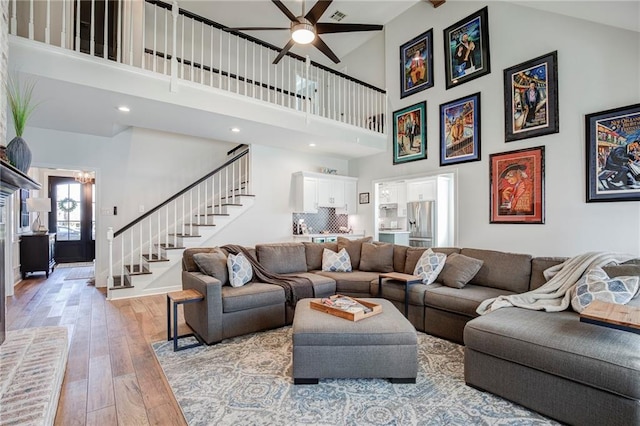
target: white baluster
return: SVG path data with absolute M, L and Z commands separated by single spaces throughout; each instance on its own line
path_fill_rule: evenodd
M 148 220 L 149 226 L 149 230 L 148 249 L 148 257 L 150 261 L 152 259 L 153 251 L 152 244 L 153 240 L 152 221 L 153 216 L 149 216 L 149 222 Z
M 260 100 L 263 100 L 263 90 L 262 86 L 263 82 L 263 48 L 260 48 L 259 51 L 260 59 L 259 63 L 260 73 L 260 84 L 259 88 L 260 92 Z
M 75 25 L 75 51 L 79 52 L 80 50 L 81 39 L 80 36 L 80 25 L 78 24 L 79 25 Z M 76 22 L 79 23 L 81 22 L 80 17 L 81 2 L 75 2 L 76 10 Z
M 134 242 L 133 244 L 134 236 L 134 228 L 131 228 L 129 232 L 130 247 L 129 256 L 129 273 L 133 272 L 133 267 L 135 263 L 133 258 L 134 254 Z
M 228 70 L 227 75 L 227 91 L 231 91 L 231 80 L 232 82 L 231 73 L 232 69 L 231 62 L 231 33 L 227 33 L 227 40 L 228 44 L 227 59 Z
M 214 27 L 210 25 L 210 58 L 209 65 L 210 63 L 209 77 L 210 75 L 209 84 L 211 86 L 213 86 L 214 63 Z
M 113 271 L 113 246 L 114 232 L 112 227 L 108 227 L 107 235 L 108 247 L 109 260 L 108 261 L 108 267 L 107 288 L 109 289 L 113 288 L 114 284 Z
M 62 15 L 61 36 L 61 43 L 60 45 L 62 49 L 66 48 L 66 8 L 67 2 L 63 0 L 62 5 Z
M 161 210 L 160 208 L 157 212 L 158 221 L 157 232 L 157 246 L 156 244 L 157 249 L 157 253 L 156 255 L 158 260 L 159 260 L 161 256 L 160 254 L 161 248 L 160 249 L 161 237 Z
M 191 235 L 195 234 L 193 232 L 193 217 L 192 219 L 193 211 L 193 189 L 189 191 L 189 213 L 188 217 L 189 223 L 189 234 Z
M 198 219 L 198 223 L 201 224 L 202 224 L 202 207 L 200 195 L 200 186 L 198 186 L 197 189 L 197 199 Z M 207 222 L 207 216 L 203 216 L 205 217 L 205 225 Z
M 186 18 L 183 16 L 181 20 L 182 23 L 181 28 L 181 51 L 180 72 L 180 79 L 184 79 L 185 57 L 185 48 L 184 46 L 185 42 L 185 38 L 184 34 L 185 30 L 185 26 Z M 177 2 L 173 2 L 175 3 L 173 4 L 177 6 Z M 174 10 L 174 14 L 177 13 Z
M 163 57 L 163 74 L 167 76 L 167 63 L 169 62 L 168 55 L 168 41 L 169 37 L 168 30 L 168 16 L 169 12 L 167 9 L 163 9 L 162 13 L 163 15 L 164 21 L 163 40 L 164 44 Z M 173 69 L 171 64 L 170 67 L 173 76 Z M 175 50 L 171 56 L 174 57 L 175 55 Z M 173 7 L 172 9 L 172 21 L 173 19 Z
M 108 59 L 108 28 L 109 30 L 108 21 L 108 1 L 105 1 L 104 10 L 104 21 L 103 42 L 103 58 Z
M 29 35 L 29 39 L 32 40 L 34 39 L 34 0 L 30 0 L 29 24 L 28 27 Z
M 116 58 L 116 62 L 122 62 L 122 51 L 121 47 L 122 37 L 122 12 L 123 8 L 122 4 L 122 0 L 118 0 L 118 11 L 121 11 L 117 15 L 118 19 L 117 20 L 117 35 L 116 39 L 117 41 Z
M 253 85 L 252 96 L 254 98 L 256 98 L 256 56 L 255 58 L 256 43 L 252 43 L 252 81 Z
M 240 81 L 240 48 L 239 43 L 240 37 L 236 35 L 236 67 L 235 71 L 236 77 L 236 93 L 239 93 Z
M 140 230 L 139 231 L 139 236 L 138 255 L 138 271 L 142 273 L 143 251 L 143 235 L 142 224 L 138 224 L 140 225 L 136 225 L 136 229 Z
M 120 262 L 121 266 L 120 271 L 120 284 L 122 287 L 125 283 L 124 282 L 124 273 L 125 257 L 124 242 L 124 238 L 125 234 L 121 234 L 121 258 Z
M 247 73 L 248 67 L 248 61 L 247 63 L 248 55 L 248 50 L 247 41 L 245 40 L 243 41 L 244 47 L 244 65 L 245 63 L 244 72 L 244 95 L 247 96 L 248 92 L 248 88 L 247 86 L 249 78 L 248 77 L 248 71 Z
M 51 11 L 51 0 L 47 0 L 46 9 L 46 15 L 45 36 L 45 42 L 46 44 L 50 44 L 50 39 Z
M 219 30 L 219 63 L 218 84 L 218 88 L 222 88 L 223 66 L 222 67 L 223 55 L 222 47 L 223 45 L 223 37 L 224 31 Z
M 141 40 L 141 68 L 146 70 L 146 12 L 146 5 L 147 3 L 143 1 L 142 4 L 142 13 L 141 20 L 142 18 Z M 175 50 L 173 54 L 175 57 Z M 174 30 L 175 32 L 175 27 Z
M 134 30 L 133 23 L 133 1 L 130 1 L 129 4 L 129 56 L 129 65 L 133 66 L 133 57 L 134 53 L 133 48 Z M 165 37 L 166 35 L 166 24 L 165 26 Z M 165 55 L 166 53 L 166 48 L 165 50 Z
M 179 10 L 178 3 L 174 2 L 172 5 L 172 44 L 171 67 L 171 92 L 177 92 L 178 88 L 178 65 L 177 42 L 177 28 L 178 24 Z M 183 20 L 183 30 L 184 28 L 184 18 Z M 166 61 L 166 55 L 165 57 L 165 63 Z M 165 39 L 167 36 L 165 34 Z
M 195 28 L 195 20 L 191 18 L 190 22 L 191 28 L 191 45 L 190 66 L 190 79 L 193 83 L 194 79 L 194 65 L 195 53 L 194 54 L 195 45 L 194 47 L 195 41 L 195 34 L 194 36 Z
M 13 36 L 17 34 L 17 0 L 13 0 L 12 13 L 11 12 L 10 25 L 10 32 Z

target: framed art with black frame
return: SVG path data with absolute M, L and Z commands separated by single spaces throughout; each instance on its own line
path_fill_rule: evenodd
M 480 10 L 448 27 L 443 31 L 445 60 L 445 72 L 446 90 L 487 74 L 491 73 L 490 60 L 488 16 L 488 6 Z
M 557 50 L 504 70 L 505 125 L 505 140 L 509 142 L 559 132 L 558 91 L 557 58 Z
M 426 132 L 426 101 L 424 101 L 394 112 L 393 117 L 393 164 L 399 164 L 428 158 L 427 157 Z
M 433 28 L 418 36 L 400 46 L 400 74 L 401 78 L 400 99 L 429 88 L 434 86 L 433 71 Z
M 480 92 L 440 105 L 440 165 L 442 166 L 480 160 Z
M 370 200 L 370 193 L 368 192 L 364 193 L 359 193 L 359 204 L 369 204 Z
M 640 201 L 640 104 L 627 106 L 586 115 L 585 121 L 587 181 L 586 186 L 587 202 L 626 201 Z
M 544 146 L 494 154 L 490 155 L 490 223 L 540 224 L 544 224 L 544 154 L 545 150 Z

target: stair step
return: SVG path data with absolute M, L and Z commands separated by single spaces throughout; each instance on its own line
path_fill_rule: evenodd
M 173 250 L 184 249 L 187 247 L 181 246 L 175 246 L 174 244 L 161 243 L 155 245 L 158 246 L 166 250 Z
M 221 216 L 223 217 L 230 216 L 230 214 L 224 213 L 200 213 L 195 215 L 196 217 L 199 216 Z
M 150 263 L 159 262 L 168 262 L 169 260 L 168 258 L 162 257 L 158 257 L 158 255 L 154 254 L 153 254 L 150 258 L 148 254 L 144 254 L 142 257 L 148 262 Z
M 255 197 L 255 195 L 251 194 L 235 194 L 235 196 L 231 195 L 233 196 L 226 197 L 226 196 L 221 197 L 221 199 L 233 198 L 242 197 Z
M 185 224 L 185 226 L 189 226 L 191 225 L 196 226 L 209 227 L 213 227 L 217 225 L 215 224 L 205 224 L 193 223 L 191 224 Z
M 244 204 L 236 203 L 223 203 L 221 204 L 210 205 L 206 207 L 208 208 L 215 208 L 231 206 L 235 206 L 242 207 L 243 205 Z
M 115 290 L 128 288 L 132 288 L 135 286 L 131 285 L 131 284 L 128 276 L 124 276 L 124 282 L 121 276 L 115 276 L 114 279 L 114 283 L 113 287 L 108 288 L 111 290 Z
M 175 234 L 172 233 L 168 235 L 171 236 L 176 236 L 182 238 L 194 238 L 201 237 L 201 235 L 182 234 L 181 233 Z M 190 225 L 184 225 L 187 227 Z
M 141 275 L 152 274 L 152 273 L 149 269 L 144 266 L 138 265 L 125 265 L 125 269 L 127 269 L 130 276 L 131 275 Z

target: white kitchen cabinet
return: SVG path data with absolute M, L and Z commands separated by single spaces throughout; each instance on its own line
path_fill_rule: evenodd
M 293 174 L 294 192 L 293 208 L 296 213 L 317 213 L 319 207 L 335 208 L 338 213 L 356 214 L 357 205 L 357 178 L 345 176 L 331 175 L 309 172 L 298 172 Z
M 430 180 L 412 182 L 407 183 L 407 202 L 417 201 L 436 200 L 436 182 L 435 178 Z
M 395 184 L 396 202 L 398 206 L 397 211 L 397 217 L 407 217 L 407 186 L 404 182 Z

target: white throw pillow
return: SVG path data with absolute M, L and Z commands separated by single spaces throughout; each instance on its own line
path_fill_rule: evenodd
M 337 272 L 351 272 L 352 270 L 351 260 L 349 255 L 345 248 L 343 248 L 337 253 L 331 250 L 325 248 L 323 251 L 322 266 L 322 271 Z
M 639 285 L 639 277 L 635 276 L 626 276 L 610 278 L 600 266 L 587 271 L 586 276 L 580 279 L 573 290 L 573 296 L 571 302 L 572 308 L 577 312 L 581 312 L 591 303 L 595 300 L 623 305 L 628 303 L 638 291 Z
M 424 284 L 430 284 L 435 281 L 445 265 L 446 258 L 446 254 L 433 252 L 431 248 L 425 251 L 424 251 L 418 261 L 412 275 L 419 276 Z
M 227 260 L 227 264 L 229 275 L 229 279 L 231 286 L 236 287 L 242 286 L 251 280 L 253 274 L 253 270 L 251 264 L 245 256 L 241 252 L 237 255 L 229 254 Z

